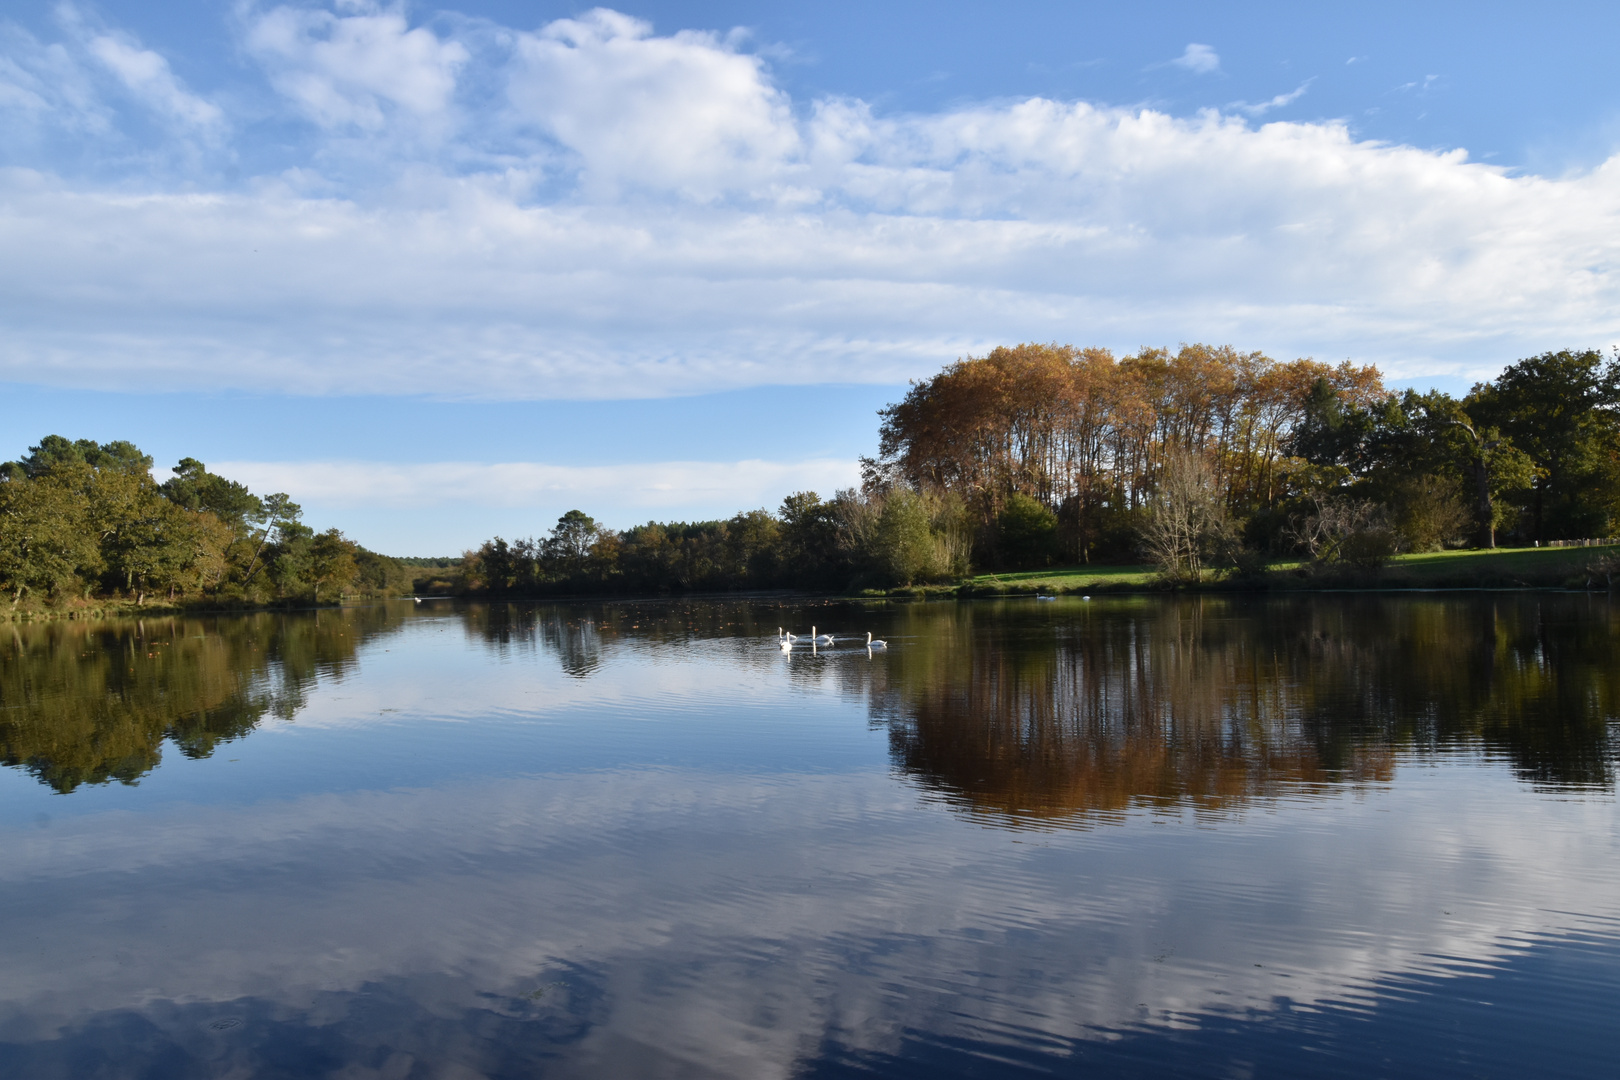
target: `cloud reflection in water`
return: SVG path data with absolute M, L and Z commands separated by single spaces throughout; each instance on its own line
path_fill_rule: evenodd
M 115 807 L 33 825 L 32 809 L 63 797 L 16 771 L 5 788 L 0 945 L 9 960 L 0 998 L 1 1075 L 68 1075 L 100 1059 L 107 1074 L 408 1076 L 458 1065 L 470 1075 L 831 1076 L 872 1068 L 888 1075 L 1016 1075 L 1040 1069 L 1159 1075 L 1252 1063 L 1256 1074 L 1367 1069 L 1373 1052 L 1432 1071 L 1471 1062 L 1495 1076 L 1554 1048 L 1576 1076 L 1615 1025 L 1615 825 L 1610 737 L 1617 638 L 1606 608 L 1575 598 L 1164 603 L 921 605 L 888 612 L 685 604 L 499 609 L 379 622 L 343 666 L 312 674 L 274 769 L 339 753 L 352 775 L 323 791 L 154 798 L 218 759 L 166 763 Z M 770 647 L 777 623 L 810 623 L 866 621 L 898 644 L 885 658 L 853 650 L 783 658 Z M 403 780 L 374 762 L 414 750 L 431 760 Z M 248 765 L 270 730 L 232 744 Z M 383 699 L 414 711 L 376 720 Z

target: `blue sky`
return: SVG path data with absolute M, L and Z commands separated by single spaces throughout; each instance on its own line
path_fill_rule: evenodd
M 846 485 L 875 440 L 875 409 L 951 359 L 1009 341 L 1055 340 L 1116 348 L 1205 340 L 1289 356 L 1377 363 L 1392 380 L 1459 389 L 1536 350 L 1620 342 L 1620 115 L 1607 68 L 1620 10 L 1602 5 L 1358 4 L 1327 12 L 1299 4 L 642 4 L 595 10 L 560 4 L 45 3 L 13 0 L 0 24 L 0 455 L 13 456 L 47 432 L 134 440 L 165 464 L 190 453 L 262 490 L 289 490 L 316 523 L 391 553 L 451 553 L 493 534 L 529 535 L 576 505 L 615 525 L 773 505 L 790 490 Z

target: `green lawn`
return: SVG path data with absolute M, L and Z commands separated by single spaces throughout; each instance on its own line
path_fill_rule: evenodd
M 1089 589 L 1105 590 L 1147 586 L 1155 575 L 1154 567 L 1147 565 L 1108 566 L 1087 565 L 1033 571 L 978 575 L 969 579 L 965 584 L 975 590 L 993 590 L 999 588 L 1020 592 L 1032 589 L 1042 592 L 1083 592 Z
M 1596 559 L 1620 552 L 1620 546 L 1589 548 L 1503 548 L 1486 551 L 1462 550 L 1394 556 L 1381 570 L 1350 572 L 1338 580 L 1330 576 L 1307 577 L 1298 573 L 1301 563 L 1294 560 L 1273 562 L 1266 583 L 1273 588 L 1338 586 L 1380 588 L 1554 587 L 1584 584 L 1586 568 Z M 1153 585 L 1154 569 L 1147 565 L 1100 566 L 1088 565 L 1009 573 L 976 575 L 963 583 L 964 594 L 1006 592 L 1076 593 L 1133 590 Z
M 1386 574 L 1410 579 L 1414 584 L 1425 585 L 1480 578 L 1504 585 L 1516 583 L 1546 585 L 1563 583 L 1565 579 L 1580 576 L 1593 561 L 1620 551 L 1620 545 L 1588 548 L 1501 548 L 1488 551 L 1461 550 L 1396 556 L 1388 565 Z

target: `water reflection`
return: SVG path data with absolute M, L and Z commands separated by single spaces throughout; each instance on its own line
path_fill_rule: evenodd
M 220 743 L 243 737 L 267 717 L 291 719 L 304 705 L 317 677 L 341 678 L 352 670 L 360 643 L 399 624 L 399 614 L 378 606 L 337 611 L 192 618 L 167 617 L 109 622 L 63 621 L 9 626 L 0 638 L 0 763 L 22 768 L 62 794 L 86 784 L 135 783 L 159 764 L 166 740 L 188 758 L 207 758 Z
M 1610 603 L 1581 596 L 1473 595 L 1446 598 L 1342 597 L 925 604 L 884 608 L 857 605 L 678 601 L 656 603 L 468 606 L 430 616 L 457 620 L 468 639 L 498 654 L 554 664 L 573 680 L 588 681 L 619 659 L 720 655 L 741 666 L 769 664 L 794 688 L 856 700 L 888 731 L 893 761 L 902 774 L 965 810 L 1008 822 L 1114 820 L 1134 807 L 1193 807 L 1210 814 L 1260 798 L 1389 781 L 1398 754 L 1482 750 L 1510 761 L 1518 777 L 1540 788 L 1612 791 L 1620 709 L 1620 615 Z M 66 794 L 87 783 L 135 782 L 157 765 L 166 739 L 188 757 L 207 757 L 220 741 L 243 737 L 267 716 L 293 718 L 317 677 L 341 678 L 354 670 L 362 642 L 424 616 L 398 604 L 316 613 L 11 626 L 0 648 L 0 758 Z M 812 622 L 844 634 L 845 645 L 782 657 L 769 647 L 780 624 L 806 630 Z M 873 655 L 857 644 L 868 627 L 895 640 L 894 649 Z
M 1011 1021 L 976 1031 L 907 1026 L 880 1046 L 871 1046 L 846 1015 L 823 1018 L 782 1061 L 750 1061 L 770 1074 L 817 1080 L 839 1077 L 1136 1077 L 1256 1076 L 1315 1077 L 1594 1077 L 1610 1074 L 1620 1041 L 1613 1003 L 1620 988 L 1620 940 L 1610 927 L 1582 927 L 1574 931 L 1535 935 L 1487 962 L 1454 958 L 1430 971 L 1383 977 L 1356 998 L 1270 1012 L 1188 1012 L 1172 1025 L 1130 1025 L 1087 1038 Z M 470 993 L 440 978 L 393 978 L 369 982 L 355 992 L 322 991 L 293 1006 L 258 998 L 172 1002 L 164 1010 L 107 1012 L 71 1027 L 54 1040 L 4 1045 L 9 1062 L 0 1073 L 20 1077 L 399 1076 L 434 1075 L 431 1065 L 452 1060 L 467 1077 L 749 1075 L 744 1069 L 697 1070 L 671 1041 L 654 1039 L 635 1045 L 613 1037 L 614 1009 L 600 970 L 558 965 L 529 993 Z M 1549 1009 L 1544 996 L 1550 982 L 1579 996 L 1585 1007 L 1567 1013 Z
M 1573 597 L 1478 596 L 896 606 L 699 603 L 375 610 L 232 620 L 18 628 L 0 658 L 7 754 L 62 790 L 114 776 L 124 724 L 152 748 L 257 734 L 235 759 L 164 769 L 136 791 L 80 792 L 69 814 L 48 788 L 14 772 L 1 778 L 0 1077 L 281 1076 L 392 1077 L 1222 1075 L 1599 1075 L 1620 1048 L 1620 947 L 1613 758 L 1616 623 L 1608 606 Z M 778 652 L 776 625 L 874 633 L 894 648 Z M 980 824 L 1110 824 L 1110 828 L 978 828 Z
M 922 606 L 903 613 L 892 631 L 906 641 L 871 672 L 871 712 L 889 726 L 893 758 L 905 773 L 963 807 L 1019 820 L 1117 816 L 1132 807 L 1196 807 L 1206 811 L 1283 793 L 1390 780 L 1396 753 L 1480 748 L 1509 759 L 1520 778 L 1545 788 L 1611 789 L 1616 745 L 1610 726 L 1620 713 L 1620 623 L 1612 606 L 1577 596 L 1503 599 L 1313 598 L 1258 602 L 1220 599 L 1138 604 Z

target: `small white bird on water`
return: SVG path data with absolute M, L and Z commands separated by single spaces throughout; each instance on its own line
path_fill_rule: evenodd
M 817 634 L 815 626 L 812 626 L 812 640 L 817 643 L 824 644 L 833 644 L 834 640 L 831 634 Z
M 867 648 L 873 648 L 886 649 L 887 645 L 886 641 L 879 639 L 874 639 L 870 631 L 867 634 Z

